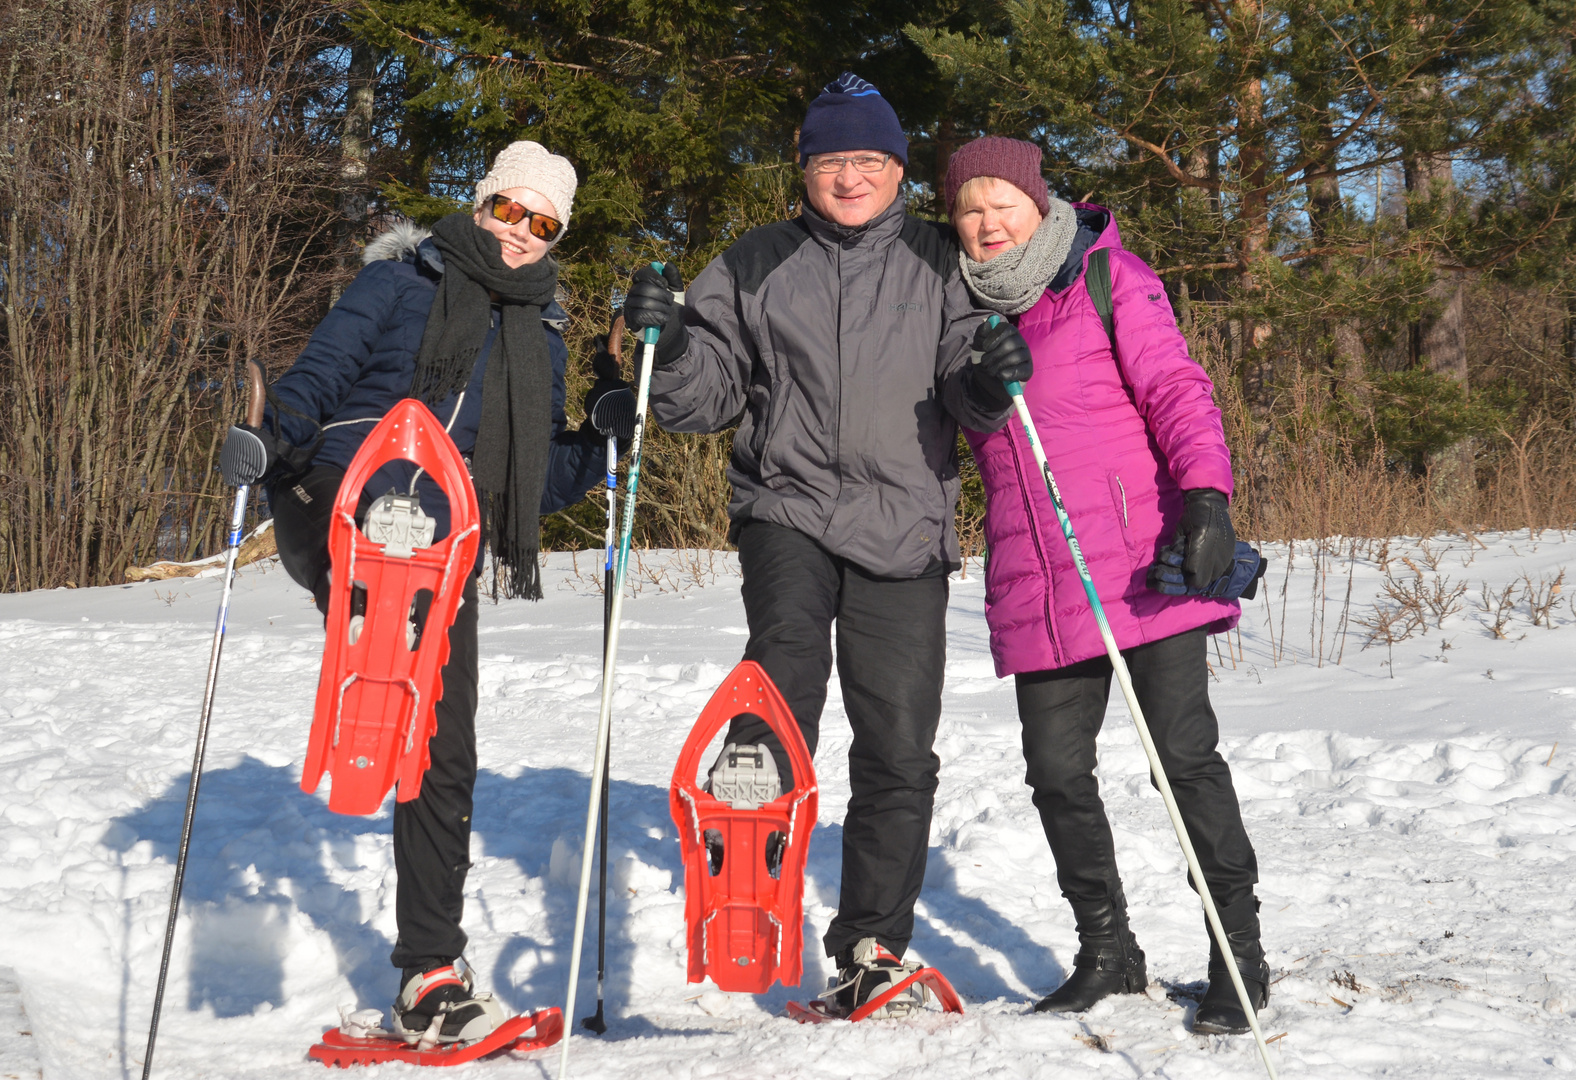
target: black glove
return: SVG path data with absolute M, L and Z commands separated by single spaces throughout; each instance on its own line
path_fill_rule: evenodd
M 279 458 L 277 443 L 272 433 L 266 429 L 243 424 L 231 426 L 220 454 L 220 468 L 226 482 L 233 486 L 251 485 L 259 481 L 272 469 Z
M 625 301 L 624 312 L 626 325 L 635 330 L 654 327 L 663 330 L 676 316 L 677 303 L 673 294 L 683 290 L 684 284 L 676 264 L 668 261 L 660 273 L 649 264 L 643 264 L 635 270 Z
M 670 261 L 664 264 L 660 273 L 649 264 L 644 264 L 635 270 L 623 309 L 626 325 L 637 333 L 646 328 L 658 328 L 661 332 L 656 348 L 656 359 L 659 364 L 671 363 L 683 355 L 687 342 L 687 334 L 674 293 L 683 291 L 684 283 L 676 264 Z
M 602 438 L 612 435 L 621 441 L 632 439 L 635 422 L 636 400 L 629 384 L 621 378 L 617 361 L 609 351 L 607 335 L 597 335 L 594 341 L 596 351 L 593 356 L 592 371 L 596 378 L 584 400 L 585 413 L 589 426 Z
M 1033 375 L 1033 361 L 1029 347 L 1015 326 L 1006 320 L 993 317 L 980 325 L 972 343 L 973 363 L 970 373 L 977 399 L 998 410 L 1010 407 L 1012 399 L 1005 386 L 1007 382 L 1026 382 Z
M 1215 489 L 1197 488 L 1184 491 L 1185 507 L 1172 548 L 1182 547 L 1182 581 L 1189 591 L 1203 591 L 1233 568 L 1237 545 L 1226 496 Z

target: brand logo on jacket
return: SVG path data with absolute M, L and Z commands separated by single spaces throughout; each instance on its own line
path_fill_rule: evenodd
M 916 312 L 923 311 L 924 307 L 923 303 L 919 302 L 901 302 L 888 305 L 888 309 L 893 312 L 902 313 L 911 311 Z

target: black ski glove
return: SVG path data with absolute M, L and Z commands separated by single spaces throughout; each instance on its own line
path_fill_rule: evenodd
M 621 378 L 617 361 L 608 349 L 608 337 L 604 334 L 594 337 L 595 351 L 592 362 L 592 369 L 595 380 L 583 401 L 588 425 L 602 439 L 613 434 L 621 443 L 632 438 L 635 424 L 635 396 L 629 384 Z
M 1182 559 L 1181 566 L 1183 582 L 1189 591 L 1202 591 L 1231 570 L 1236 557 L 1236 537 L 1229 513 L 1227 497 L 1215 489 L 1197 488 L 1184 491 L 1185 507 L 1171 550 L 1181 549 Z
M 1029 347 L 1015 326 L 1006 320 L 993 317 L 978 327 L 972 343 L 973 366 L 969 374 L 975 398 L 979 402 L 998 412 L 1011 406 L 1012 399 L 1005 386 L 1007 382 L 1026 382 L 1033 375 L 1033 361 Z
M 220 453 L 220 468 L 225 481 L 232 486 L 252 485 L 258 482 L 272 469 L 279 458 L 278 445 L 273 435 L 266 428 L 243 425 L 232 425 Z
M 637 332 L 646 328 L 658 328 L 661 332 L 656 347 L 656 361 L 660 364 L 671 363 L 682 356 L 687 345 L 687 335 L 675 293 L 682 293 L 685 285 L 675 262 L 664 263 L 661 273 L 645 263 L 634 271 L 624 307 L 625 324 Z

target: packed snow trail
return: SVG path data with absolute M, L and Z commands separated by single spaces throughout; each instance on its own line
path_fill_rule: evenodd
M 1341 665 L 1332 660 L 1348 565 L 1343 556 L 1316 578 L 1306 550 L 1274 549 L 1265 591 L 1213 663 L 1224 744 L 1260 860 L 1265 944 L 1277 980 L 1263 1022 L 1282 1077 L 1551 1077 L 1575 1071 L 1576 792 L 1569 780 L 1576 743 L 1576 581 L 1534 626 L 1524 601 L 1493 631 L 1493 596 L 1520 579 L 1543 590 L 1576 558 L 1576 540 L 1524 534 L 1395 544 L 1351 562 L 1353 604 Z M 1028 1006 L 1064 978 L 1077 942 L 1023 778 L 1012 684 L 994 678 L 976 569 L 952 586 L 946 699 L 937 749 L 944 762 L 913 954 L 948 974 L 969 1013 L 834 1028 L 801 1026 L 780 1016 L 786 1001 L 818 992 L 831 971 L 818 943 L 836 904 L 848 734 L 834 678 L 817 759 L 823 806 L 807 869 L 804 985 L 753 998 L 684 983 L 682 871 L 666 803 L 671 764 L 704 702 L 740 656 L 747 632 L 729 559 L 642 553 L 642 590 L 627 601 L 622 669 L 613 714 L 608 1035 L 575 1037 L 577 1074 L 612 1078 L 735 1077 L 1260 1077 L 1251 1039 L 1191 1036 L 1185 1024 L 1205 980 L 1206 930 L 1136 737 L 1115 694 L 1102 737 L 1100 775 L 1139 942 L 1149 959 L 1152 995 L 1107 999 L 1083 1017 L 1030 1016 Z M 136 1076 L 146 1032 L 219 580 L 204 579 L 0 596 L 0 908 L 7 917 L 0 967 L 14 970 L 31 1036 L 0 1023 L 0 1059 L 55 1079 Z M 321 617 L 273 564 L 239 572 L 155 1070 L 165 1078 L 324 1076 L 304 1051 L 346 1003 L 386 1008 L 392 996 L 393 874 L 388 817 L 343 818 L 298 787 L 322 642 Z M 466 924 L 481 980 L 517 1012 L 558 1003 L 565 980 L 601 653 L 600 560 L 551 555 L 541 604 L 483 602 L 479 777 Z M 1411 581 L 1404 554 L 1429 582 L 1470 583 L 1457 612 L 1392 646 L 1363 647 L 1365 617 L 1384 583 Z M 557 1059 L 551 1050 L 468 1065 L 469 1076 L 550 1076 Z M 695 586 L 695 567 L 719 571 L 711 585 Z M 388 1064 L 367 1075 L 409 1075 Z

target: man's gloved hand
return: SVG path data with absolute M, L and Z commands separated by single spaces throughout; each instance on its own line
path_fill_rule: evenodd
M 682 357 L 687 345 L 687 335 L 682 316 L 678 309 L 681 299 L 674 294 L 682 294 L 685 285 L 676 263 L 670 261 L 664 264 L 660 273 L 649 264 L 644 264 L 634 271 L 624 307 L 624 316 L 627 325 L 638 333 L 644 328 L 658 328 L 661 332 L 657 342 L 655 359 L 658 364 L 669 364 Z
M 243 424 L 231 426 L 221 451 L 220 460 L 221 473 L 228 484 L 238 486 L 255 484 L 271 470 L 279 458 L 277 443 L 272 433 L 266 429 Z
M 584 400 L 586 421 L 603 438 L 612 435 L 621 441 L 632 439 L 635 422 L 636 400 L 630 385 L 621 378 L 617 360 L 608 349 L 608 336 L 604 334 L 595 336 L 592 369 L 595 380 Z
M 1033 375 L 1033 361 L 1029 347 L 1015 326 L 1002 318 L 993 325 L 989 319 L 979 327 L 972 343 L 973 365 L 970 374 L 978 399 L 998 409 L 1007 408 L 1012 400 L 1004 385 L 1008 382 L 1025 382 Z
M 1232 569 L 1236 553 L 1236 537 L 1229 513 L 1227 497 L 1216 489 L 1196 488 L 1184 491 L 1185 507 L 1172 549 L 1181 548 L 1182 559 L 1181 566 L 1183 583 L 1189 591 L 1202 591 Z

